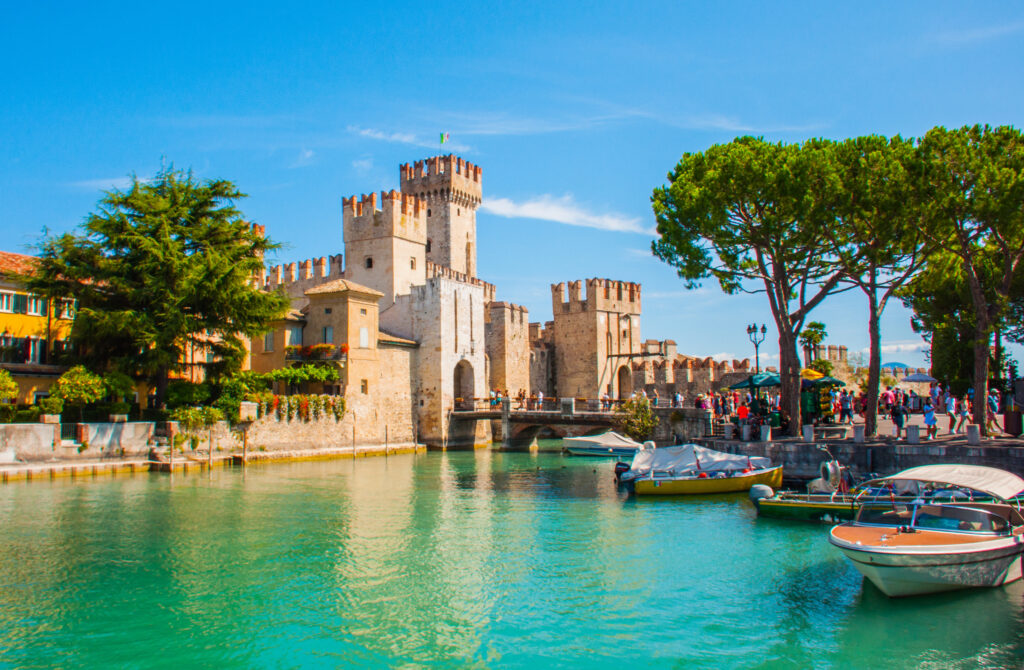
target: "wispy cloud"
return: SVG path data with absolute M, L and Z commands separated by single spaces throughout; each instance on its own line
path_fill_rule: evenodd
M 114 190 L 126 190 L 132 186 L 132 177 L 110 177 L 69 182 L 67 185 L 73 188 L 85 190 L 101 190 L 105 191 Z M 150 178 L 139 178 L 139 182 L 147 182 Z
M 926 342 L 919 340 L 901 340 L 882 343 L 880 347 L 880 352 L 889 354 L 893 353 L 922 351 L 928 349 L 930 345 Z M 864 347 L 861 351 L 865 353 L 870 351 L 870 347 Z
M 373 167 L 373 161 L 372 157 L 366 157 L 354 160 L 351 163 L 352 167 L 356 170 L 358 174 L 363 175 L 367 174 Z
M 720 352 L 711 355 L 711 358 L 716 361 L 722 362 L 723 361 L 731 361 L 736 359 L 736 355 L 731 352 Z
M 301 149 L 297 157 L 288 165 L 289 169 L 293 169 L 308 166 L 312 163 L 316 153 L 311 149 Z
M 928 41 L 947 46 L 958 46 L 978 43 L 996 39 L 1024 31 L 1024 22 L 1015 22 L 1002 25 L 947 31 L 931 35 Z
M 363 128 L 356 126 L 348 126 L 346 131 L 365 138 L 388 142 L 399 143 L 435 149 L 442 149 L 461 152 L 470 151 L 472 147 L 454 142 L 447 142 L 443 145 L 422 139 L 418 134 L 403 132 L 388 132 L 370 128 Z
M 643 227 L 640 219 L 617 213 L 594 214 L 574 201 L 570 194 L 559 197 L 546 194 L 521 202 L 516 202 L 507 198 L 489 198 L 480 205 L 483 210 L 496 215 L 511 218 L 529 218 L 609 231 L 648 234 L 654 234 L 654 229 Z

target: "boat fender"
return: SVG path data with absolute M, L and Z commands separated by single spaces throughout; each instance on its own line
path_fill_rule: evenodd
M 770 486 L 762 484 L 755 484 L 750 488 L 749 495 L 750 500 L 755 502 L 763 498 L 769 498 L 774 495 L 774 491 Z
M 705 472 L 700 472 L 698 476 L 699 479 L 704 479 L 708 478 L 708 474 Z

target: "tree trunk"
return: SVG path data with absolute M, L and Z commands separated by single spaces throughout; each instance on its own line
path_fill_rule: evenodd
M 973 419 L 979 426 L 982 435 L 987 435 L 986 413 L 987 409 L 989 345 L 989 330 L 986 324 L 980 318 L 975 330 L 974 351 L 974 396 Z
M 873 291 L 868 294 L 869 308 L 869 338 L 870 342 L 869 359 L 869 369 L 867 385 L 867 404 L 865 410 L 865 434 L 874 437 L 877 433 L 877 418 L 879 391 L 880 373 L 880 316 L 877 303 L 877 297 Z
M 155 402 L 156 400 L 156 408 L 161 409 L 166 409 L 166 396 L 169 380 L 169 369 L 165 367 L 161 367 L 157 373 Z
M 800 436 L 802 426 L 800 400 L 800 370 L 796 336 L 790 324 L 786 324 L 788 328 L 779 324 L 779 338 L 780 360 L 779 372 L 781 384 L 781 402 L 782 408 L 790 417 L 789 435 Z

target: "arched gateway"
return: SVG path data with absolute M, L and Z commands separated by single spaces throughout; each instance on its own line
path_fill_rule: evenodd
M 472 408 L 473 400 L 475 396 L 474 379 L 474 374 L 472 366 L 467 360 L 461 360 L 455 367 L 453 379 L 453 396 L 456 408 L 463 407 Z

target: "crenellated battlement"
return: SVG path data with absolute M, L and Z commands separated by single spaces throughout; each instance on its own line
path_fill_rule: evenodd
M 386 237 L 397 237 L 426 244 L 426 201 L 415 195 L 392 190 L 387 192 L 364 194 L 358 199 L 354 196 L 342 199 L 343 219 L 343 229 L 346 243 L 370 239 L 378 239 Z
M 324 282 L 340 278 L 343 273 L 343 257 L 341 253 L 327 257 L 322 257 L 268 267 L 260 283 L 266 290 L 272 290 L 282 285 L 286 290 L 293 287 L 308 288 Z
M 523 306 L 501 301 L 495 301 L 487 303 L 487 319 L 500 318 L 509 324 L 526 325 L 528 318 L 528 310 Z
M 584 282 L 578 280 L 551 285 L 553 309 L 556 313 L 594 311 L 608 311 L 626 314 L 641 314 L 641 287 L 640 283 L 594 278 L 585 280 L 586 294 L 583 293 Z
M 480 279 L 428 261 L 426 264 L 426 278 L 441 277 L 476 286 L 482 286 L 484 290 L 485 303 L 493 302 L 496 294 L 496 286 Z
M 418 195 L 428 201 L 451 201 L 475 209 L 482 200 L 482 168 L 450 153 L 446 156 L 436 156 L 400 166 L 400 183 L 402 192 Z

